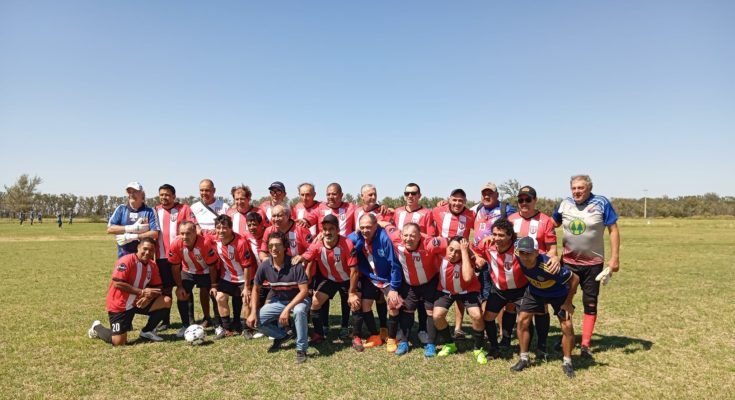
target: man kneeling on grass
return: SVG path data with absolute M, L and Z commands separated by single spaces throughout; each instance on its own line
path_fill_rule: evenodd
M 571 353 L 574 346 L 574 332 L 571 318 L 574 308 L 572 301 L 579 283 L 579 278 L 566 267 L 556 268 L 552 267 L 547 255 L 539 253 L 537 241 L 530 237 L 524 237 L 518 241 L 516 248 L 522 271 L 527 278 L 529 283 L 520 303 L 520 311 L 517 328 L 520 347 L 520 360 L 510 369 L 517 372 L 530 366 L 529 355 L 529 347 L 530 337 L 529 326 L 533 315 L 539 315 L 545 312 L 546 304 L 550 304 L 559 319 L 562 331 L 563 359 L 563 370 L 567 377 L 573 378 L 575 374 L 572 366 Z
M 156 334 L 154 329 L 166 314 L 171 305 L 171 296 L 162 296 L 161 291 L 162 283 L 158 268 L 153 259 L 155 255 L 155 241 L 151 238 L 143 238 L 138 245 L 136 253 L 126 255 L 116 261 L 106 301 L 111 329 L 104 327 L 99 320 L 94 321 L 88 332 L 89 338 L 99 338 L 114 346 L 125 345 L 127 341 L 127 332 L 132 329 L 132 321 L 136 313 L 150 316 L 148 322 L 142 329 L 140 337 L 154 341 L 164 340 Z
M 310 300 L 308 296 L 308 280 L 302 264 L 298 263 L 292 266 L 291 257 L 286 254 L 287 239 L 281 232 L 274 232 L 269 234 L 266 240 L 269 256 L 261 265 L 255 275 L 251 298 L 251 311 L 246 322 L 249 327 L 256 328 L 265 335 L 275 338 L 268 351 L 273 352 L 279 350 L 283 342 L 288 339 L 285 328 L 289 327 L 289 317 L 293 310 L 296 335 L 296 361 L 301 364 L 307 360 L 308 338 L 308 311 L 310 307 Z M 260 291 L 264 282 L 269 282 L 271 290 L 270 301 L 258 310 L 259 305 Z

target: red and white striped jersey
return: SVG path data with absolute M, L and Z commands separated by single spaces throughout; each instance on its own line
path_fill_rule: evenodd
M 258 255 L 260 250 L 262 239 L 264 236 L 258 239 L 247 230 L 242 235 L 247 241 L 250 249 L 253 255 L 255 255 L 255 259 L 257 267 L 261 267 L 262 261 Z
M 229 244 L 225 245 L 217 238 L 215 242 L 218 255 L 221 261 L 220 278 L 233 283 L 238 284 L 245 283 L 245 275 L 246 269 L 256 265 L 255 256 L 251 253 L 248 241 L 241 235 L 233 233 L 234 238 Z
M 541 212 L 537 212 L 532 218 L 523 218 L 520 213 L 516 212 L 508 217 L 509 221 L 513 223 L 514 230 L 518 238 L 529 236 L 533 238 L 537 241 L 539 251 L 544 253 L 548 252 L 550 246 L 557 244 L 557 237 L 554 228 L 553 222 L 549 216 Z
M 325 216 L 331 214 L 337 216 L 339 223 L 339 234 L 343 236 L 347 236 L 355 231 L 355 221 L 354 217 L 356 210 L 355 204 L 344 202 L 337 208 L 332 208 L 327 206 L 326 202 L 322 202 L 318 209 L 319 221 L 317 225 L 317 232 L 321 232 L 321 222 Z
M 418 248 L 412 251 L 407 249 L 405 244 L 402 239 L 402 231 L 395 226 L 389 225 L 385 229 L 393 243 L 397 258 L 402 266 L 404 281 L 413 286 L 417 286 L 426 283 L 436 275 L 442 258 L 446 252 L 447 240 L 439 237 L 431 237 L 427 235 L 422 235 Z
M 371 213 L 376 217 L 378 221 L 391 222 L 393 219 L 393 213 L 388 213 L 384 215 L 380 213 L 380 206 L 376 205 L 373 209 L 369 211 L 365 211 L 363 207 L 359 206 L 355 206 L 354 225 L 355 229 L 359 229 L 359 221 L 361 217 L 367 213 Z
M 291 220 L 291 227 L 285 234 L 288 240 L 288 243 L 286 249 L 286 254 L 292 257 L 303 254 L 308 248 L 313 238 L 309 230 L 296 224 Z M 274 232 L 278 232 L 278 228 L 275 226 L 270 226 L 264 232 L 262 241 L 260 245 L 259 251 L 262 252 L 268 253 L 267 244 L 267 239 L 270 234 Z
M 462 265 L 461 261 L 456 264 L 452 263 L 447 259 L 443 257 L 439 269 L 439 281 L 437 285 L 437 289 L 445 293 L 454 295 L 457 294 L 463 294 L 473 292 L 479 292 L 481 287 L 477 275 L 473 273 L 472 278 L 470 282 L 465 282 L 462 278 Z
M 506 251 L 501 253 L 494 244 L 488 247 L 485 242 L 481 242 L 477 250 L 479 255 L 488 261 L 488 266 L 493 283 L 497 289 L 502 290 L 516 289 L 525 287 L 528 283 L 527 279 L 523 272 L 517 257 L 515 257 L 515 246 L 511 245 Z
M 405 224 L 411 222 L 418 224 L 420 232 L 432 236 L 436 236 L 436 231 L 434 226 L 432 210 L 427 208 L 422 207 L 414 211 L 408 211 L 405 206 L 396 209 L 393 220 L 393 224 L 400 230 L 402 230 Z
M 317 226 L 319 222 L 320 218 L 319 210 L 320 202 L 315 202 L 311 207 L 307 208 L 305 207 L 303 202 L 300 202 L 291 209 L 291 216 L 293 220 L 297 220 L 302 219 L 307 221 L 310 225 L 309 230 L 312 235 L 316 235 L 317 231 Z
M 161 205 L 156 205 L 154 209 L 156 214 L 158 225 L 160 229 L 159 236 L 157 240 L 156 253 L 156 259 L 162 259 L 166 258 L 171 244 L 177 237 L 179 230 L 179 225 L 185 221 L 190 221 L 196 223 L 191 210 L 189 206 L 185 204 L 176 203 L 171 209 L 167 210 Z
M 198 234 L 193 249 L 189 249 L 184 243 L 182 238 L 176 239 L 172 244 L 168 254 L 168 260 L 172 265 L 181 264 L 182 271 L 192 274 L 209 274 L 209 265 L 213 265 L 217 263 L 219 259 L 216 254 L 214 244 L 209 240 Z
M 432 210 L 432 215 L 435 225 L 436 225 L 437 235 L 448 239 L 455 236 L 461 236 L 469 240 L 470 232 L 474 224 L 474 214 L 471 210 L 466 208 L 458 215 L 453 214 L 450 210 L 448 205 L 437 207 Z
M 249 230 L 247 230 L 247 226 L 246 215 L 250 212 L 256 212 L 261 215 L 262 220 L 266 222 L 266 217 L 263 211 L 256 207 L 251 206 L 249 210 L 243 213 L 238 211 L 236 207 L 231 208 L 227 210 L 227 215 L 231 217 L 233 222 L 233 231 L 242 235 Z
M 334 282 L 341 283 L 349 280 L 351 267 L 355 267 L 358 263 L 355 252 L 353 251 L 354 247 L 353 243 L 341 235 L 337 244 L 334 248 L 328 248 L 323 241 L 314 242 L 303 255 L 303 258 L 309 261 L 315 261 L 322 276 Z
M 116 261 L 108 291 L 106 302 L 106 307 L 108 312 L 122 312 L 134 308 L 137 295 L 125 292 L 113 286 L 115 281 L 124 282 L 137 289 L 143 289 L 149 287 L 160 286 L 162 283 L 157 265 L 153 260 L 143 263 L 137 256 L 137 254 L 127 254 Z

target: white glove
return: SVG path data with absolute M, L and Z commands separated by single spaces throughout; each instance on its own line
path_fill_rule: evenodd
M 139 218 L 133 225 L 129 225 L 125 226 L 125 229 L 126 233 L 142 233 L 146 232 L 150 230 L 149 224 L 145 223 L 143 223 L 143 218 Z
M 603 285 L 607 285 L 610 281 L 612 277 L 612 272 L 610 268 L 606 267 L 596 276 L 595 280 L 602 283 Z
M 116 235 L 115 237 L 118 244 L 122 246 L 122 245 L 138 240 L 138 234 L 130 233 L 126 233 L 124 234 Z

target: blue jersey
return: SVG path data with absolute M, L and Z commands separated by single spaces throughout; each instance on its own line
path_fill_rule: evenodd
M 140 218 L 144 218 L 149 225 L 151 231 L 159 231 L 155 213 L 153 209 L 144 204 L 138 210 L 134 209 L 128 204 L 124 204 L 117 207 L 108 221 L 108 226 L 117 225 L 123 226 L 132 225 Z M 127 254 L 132 254 L 137 252 L 137 247 L 140 242 L 136 240 L 121 246 L 118 244 L 118 258 L 119 258 Z
M 347 237 L 355 246 L 354 250 L 357 255 L 359 272 L 370 279 L 378 287 L 390 286 L 392 290 L 398 290 L 403 280 L 402 267 L 397 258 L 394 252 L 392 243 L 387 232 L 382 227 L 378 227 L 373 237 L 371 244 L 371 251 L 367 253 L 363 235 L 359 232 L 354 232 Z
M 549 260 L 548 256 L 544 254 L 539 254 L 536 260 L 535 267 L 528 269 L 517 255 L 520 266 L 529 283 L 529 289 L 531 293 L 538 296 L 551 298 L 564 297 L 569 293 L 566 284 L 572 277 L 572 273 L 567 267 L 563 266 L 557 274 L 552 274 L 547 271 L 547 264 Z

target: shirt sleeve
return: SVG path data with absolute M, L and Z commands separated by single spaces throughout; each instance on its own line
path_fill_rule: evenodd
M 557 243 L 557 238 L 554 227 L 551 220 L 550 219 L 546 221 L 545 227 L 544 240 L 547 245 L 556 245 Z
M 346 246 L 345 246 L 347 253 L 346 257 L 347 261 L 347 266 L 349 267 L 353 267 L 357 266 L 358 262 L 357 255 L 356 257 L 356 253 L 354 250 L 354 246 L 351 241 L 347 240 L 346 241 Z
M 603 211 L 604 226 L 609 226 L 614 224 L 618 221 L 618 216 L 613 207 L 609 199 L 605 204 Z
M 216 252 L 214 243 L 210 240 L 203 238 L 204 242 L 205 243 L 203 247 L 205 251 L 204 258 L 205 262 L 209 265 L 213 265 L 219 261 L 219 257 Z
M 108 227 L 115 225 L 124 225 L 123 221 L 122 220 L 122 216 L 124 208 L 124 205 L 119 205 L 115 210 L 111 216 L 108 222 Z
M 559 274 L 558 282 L 561 284 L 565 284 L 571 279 L 572 273 L 566 266 L 561 266 L 561 268 Z
M 120 259 L 116 261 L 112 276 L 112 280 L 122 282 L 128 282 L 129 272 L 130 268 L 126 261 L 128 259 Z
M 316 252 L 320 250 L 320 242 L 316 241 L 312 243 L 302 255 L 303 258 L 309 261 L 313 261 L 315 257 Z
M 261 268 L 258 268 L 254 277 L 254 284 L 262 286 L 264 282 L 266 279 L 265 274 L 265 270 L 266 262 L 270 263 L 270 261 L 265 261 L 261 266 Z
M 562 223 L 562 219 L 561 208 L 563 203 L 560 203 L 555 209 L 554 213 L 552 215 L 553 220 L 558 224 Z
M 153 210 L 149 208 L 146 212 L 149 223 L 150 232 L 151 231 L 159 231 L 159 225 L 158 220 L 156 214 Z
M 252 267 L 257 265 L 255 259 L 251 252 L 247 240 L 241 240 L 238 245 L 238 251 L 241 255 L 242 259 L 242 266 L 247 268 L 248 267 Z
M 159 269 L 157 265 L 154 261 L 150 261 L 152 269 L 152 276 L 147 286 L 148 287 L 162 286 L 162 280 L 161 278 Z
M 182 246 L 178 245 L 182 242 L 179 240 L 175 240 L 171 245 L 169 249 L 168 257 L 168 261 L 172 264 L 180 264 L 182 260 L 181 254 Z
M 386 258 L 391 268 L 391 274 L 390 283 L 391 289 L 396 291 L 400 288 L 403 278 L 402 268 L 393 250 L 393 246 L 388 237 L 387 232 L 386 235 L 381 238 L 382 245 L 386 252 Z
M 308 282 L 308 278 L 307 278 L 303 264 L 299 263 L 291 268 L 295 268 L 294 273 L 294 280 L 299 284 L 303 284 Z

